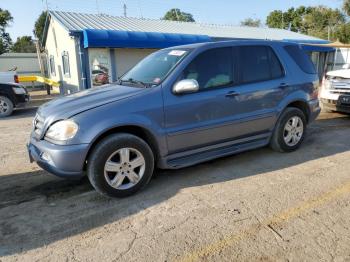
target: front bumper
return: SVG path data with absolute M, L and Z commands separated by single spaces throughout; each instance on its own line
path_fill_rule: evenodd
M 309 122 L 311 122 L 315 120 L 317 118 L 321 111 L 321 106 L 320 108 L 319 100 L 317 99 L 313 100 L 312 100 L 308 102 L 310 115 L 309 116 Z
M 71 145 L 56 145 L 48 142 L 44 140 L 36 140 L 33 136 L 27 146 L 29 157 L 31 162 L 35 162 L 42 168 L 50 173 L 60 177 L 67 178 L 78 179 L 85 175 L 83 170 L 89 146 L 89 144 Z
M 15 107 L 18 108 L 25 108 L 30 101 L 30 95 L 28 94 L 24 94 L 22 95 L 16 95 L 16 103 Z
M 350 105 L 344 105 L 339 102 L 339 100 L 327 99 L 322 98 L 321 100 L 323 108 L 327 110 L 335 111 L 337 112 L 350 113 Z

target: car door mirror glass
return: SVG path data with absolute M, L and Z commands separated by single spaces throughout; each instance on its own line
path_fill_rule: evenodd
M 199 86 L 198 82 L 194 79 L 184 79 L 186 80 L 182 80 L 176 83 L 173 88 L 173 92 L 176 94 L 185 94 L 194 93 L 198 91 L 199 90 Z

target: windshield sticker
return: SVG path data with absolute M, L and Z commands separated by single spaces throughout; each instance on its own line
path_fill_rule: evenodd
M 179 50 L 174 50 L 170 51 L 168 55 L 175 56 L 183 56 L 186 52 L 187 51 Z
M 161 79 L 157 77 L 157 79 L 156 77 L 153 81 L 153 83 L 159 84 L 157 83 L 161 82 Z

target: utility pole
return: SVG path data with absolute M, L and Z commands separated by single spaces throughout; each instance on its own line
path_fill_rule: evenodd
M 96 6 L 97 14 L 100 14 L 99 9 L 98 0 L 96 0 Z
M 124 17 L 127 17 L 127 7 L 125 3 L 123 5 L 124 13 Z
M 281 28 L 284 29 L 284 14 L 282 10 L 282 23 Z
M 179 9 L 175 8 L 175 12 L 177 19 L 178 22 L 179 20 L 179 16 L 177 10 Z

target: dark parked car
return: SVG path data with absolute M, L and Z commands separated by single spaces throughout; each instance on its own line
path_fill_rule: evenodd
M 111 196 L 124 197 L 134 193 L 143 187 L 150 181 L 155 167 L 166 169 L 176 169 L 193 165 L 209 160 L 268 145 L 279 152 L 291 152 L 300 146 L 304 138 L 307 125 L 317 117 L 320 111 L 317 91 L 319 80 L 313 64 L 299 45 L 284 42 L 262 41 L 231 41 L 206 43 L 175 47 L 158 51 L 144 59 L 120 79 L 118 83 L 83 91 L 48 103 L 40 107 L 34 121 L 34 127 L 28 147 L 31 160 L 36 162 L 44 169 L 58 176 L 69 178 L 81 178 L 86 172 L 91 183 L 98 192 Z
M 22 85 L 14 83 L 0 83 L 0 118 L 5 117 L 11 115 L 14 109 L 17 108 L 25 107 L 25 105 L 29 102 L 30 98 L 30 97 L 26 89 Z

